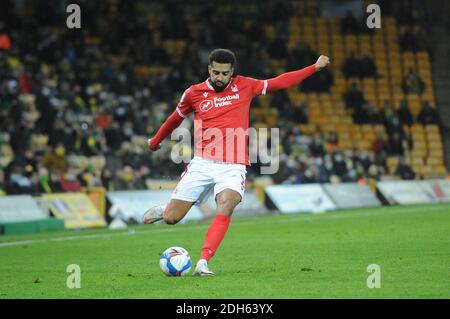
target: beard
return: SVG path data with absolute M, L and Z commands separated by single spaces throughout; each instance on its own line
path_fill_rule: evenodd
M 218 85 L 210 79 L 209 78 L 209 82 L 216 92 L 222 92 L 228 85 L 230 81 L 229 81 L 226 83 L 225 83 L 221 86 Z

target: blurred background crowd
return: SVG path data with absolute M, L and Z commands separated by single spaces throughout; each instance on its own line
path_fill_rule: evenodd
M 82 10 L 82 29 L 69 29 L 65 26 L 67 1 L 25 1 L 2 0 L 0 4 L 0 194 L 43 193 L 67 191 L 79 191 L 82 187 L 103 186 L 109 190 L 146 189 L 152 179 L 177 179 L 185 167 L 168 159 L 174 142 L 166 141 L 160 151 L 152 153 L 147 149 L 146 142 L 174 109 L 183 91 L 191 85 L 207 78 L 208 53 L 214 48 L 225 47 L 234 51 L 238 57 L 237 74 L 263 79 L 313 64 L 322 52 L 302 41 L 290 42 L 293 18 L 321 16 L 318 1 L 275 1 L 262 5 L 257 1 L 246 1 L 235 10 L 237 2 L 195 1 L 186 5 L 181 1 L 159 1 L 151 2 L 115 0 L 95 1 L 78 1 Z M 347 84 L 339 97 L 353 125 L 378 127 L 375 136 L 365 148 L 340 143 L 342 136 L 338 130 L 301 129 L 312 126 L 309 99 L 294 101 L 288 92 L 279 92 L 265 99 L 254 99 L 251 125 L 259 127 L 280 127 L 280 170 L 270 177 L 277 183 L 300 183 L 361 181 L 368 178 L 378 179 L 390 174 L 406 180 L 424 177 L 414 171 L 407 155 L 415 147 L 410 128 L 416 124 L 439 125 L 440 120 L 433 101 L 422 99 L 419 112 L 411 112 L 407 97 L 398 104 L 389 98 L 376 105 L 366 98 L 361 87 L 364 78 L 379 79 L 383 77 L 372 56 L 349 52 L 341 63 L 315 75 L 301 84 L 300 92 L 308 96 L 330 95 L 338 77 L 345 79 Z M 404 27 L 404 32 L 399 35 L 398 44 L 401 51 L 428 51 L 423 30 L 408 27 L 427 24 L 427 17 L 421 12 L 413 9 L 410 1 L 400 1 L 395 5 L 380 0 L 384 14 L 395 16 L 399 25 Z M 339 34 L 375 36 L 361 19 L 349 13 L 336 20 Z M 412 67 L 402 79 L 401 88 L 404 94 L 423 94 L 428 85 Z M 264 110 L 269 103 L 268 113 L 275 116 L 276 122 L 265 121 L 256 110 Z M 259 175 L 259 163 L 249 168 L 249 183 Z M 388 158 L 397 158 L 394 169 L 389 171 Z

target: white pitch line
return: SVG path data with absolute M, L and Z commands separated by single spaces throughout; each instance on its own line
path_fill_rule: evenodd
M 0 247 L 13 246 L 30 244 L 43 242 L 56 241 L 77 240 L 82 239 L 99 238 L 103 238 L 110 237 L 114 234 L 95 234 L 91 235 L 69 236 L 50 238 L 32 240 L 28 240 L 12 242 L 8 242 L 0 243 Z
M 316 214 L 304 213 L 306 214 L 297 214 L 298 216 L 282 220 L 274 221 L 272 220 L 246 221 L 234 223 L 232 227 L 252 225 L 260 225 L 277 223 L 308 222 L 337 219 L 343 219 L 355 217 L 367 217 L 418 212 L 424 211 L 423 207 L 401 207 L 397 210 L 377 210 L 362 212 L 347 212 L 344 214 L 339 214 L 339 212 L 332 212 Z M 130 230 L 118 233 L 97 234 L 73 236 L 67 236 L 51 238 L 0 243 L 0 247 L 15 246 L 54 241 L 65 241 L 98 238 L 108 238 L 119 235 L 130 235 L 141 234 L 149 232 L 156 233 L 174 232 L 187 230 L 192 231 L 200 230 L 209 227 L 208 223 L 201 225 L 197 225 L 185 228 L 175 227 L 156 229 L 152 229 L 151 226 L 146 230 Z M 424 208 L 428 211 L 442 209 L 438 206 L 431 206 Z

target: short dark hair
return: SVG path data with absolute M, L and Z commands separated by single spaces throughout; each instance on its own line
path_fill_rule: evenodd
M 225 64 L 231 64 L 232 68 L 234 66 L 236 62 L 236 58 L 234 53 L 231 51 L 227 49 L 215 49 L 210 53 L 209 58 L 209 64 L 211 65 L 213 61 L 218 63 Z

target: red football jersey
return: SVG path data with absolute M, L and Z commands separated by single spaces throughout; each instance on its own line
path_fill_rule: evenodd
M 224 162 L 228 162 L 249 165 L 248 143 L 249 110 L 251 101 L 253 97 L 266 94 L 268 84 L 267 80 L 259 80 L 242 76 L 237 76 L 232 78 L 225 89 L 221 92 L 216 92 L 207 80 L 204 82 L 191 86 L 184 92 L 176 109 L 180 116 L 185 117 L 193 111 L 194 113 L 194 125 L 195 155 L 205 158 Z

